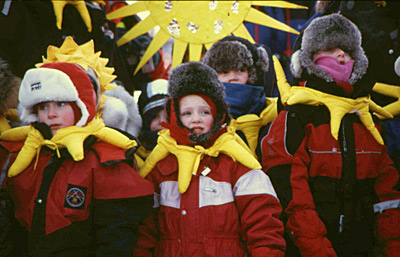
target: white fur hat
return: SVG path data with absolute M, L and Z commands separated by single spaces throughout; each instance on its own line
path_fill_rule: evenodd
M 42 65 L 40 68 L 35 68 L 28 70 L 25 74 L 20 87 L 19 94 L 19 100 L 21 115 L 20 119 L 24 123 L 29 123 L 38 121 L 38 117 L 34 109 L 35 104 L 50 101 L 57 101 L 74 102 L 81 112 L 81 117 L 75 126 L 83 126 L 93 119 L 96 109 L 96 105 L 95 101 L 96 97 L 92 84 L 88 76 L 80 67 L 75 64 L 67 63 L 50 63 Z
M 136 137 L 138 137 L 142 127 L 142 119 L 139 113 L 138 107 L 133 96 L 128 93 L 123 86 L 117 86 L 115 89 L 109 90 L 105 92 L 107 99 L 104 104 L 103 112 L 102 117 L 106 126 L 120 129 L 125 131 Z

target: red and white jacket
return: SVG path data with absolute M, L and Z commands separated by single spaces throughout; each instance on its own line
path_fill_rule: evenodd
M 335 140 L 331 133 L 329 110 L 324 106 L 311 106 L 299 104 L 285 107 L 273 122 L 268 133 L 262 140 L 262 161 L 263 169 L 271 179 L 284 210 L 283 217 L 287 233 L 302 256 L 345 256 L 370 256 L 375 251 L 380 251 L 383 256 L 400 256 L 400 194 L 396 189 L 399 176 L 387 154 L 385 146 L 379 144 L 361 122 L 356 114 L 346 114 L 342 120 L 339 132 L 339 140 Z
M 131 256 L 134 247 L 135 237 L 135 231 L 140 220 L 149 214 L 151 210 L 153 190 L 152 184 L 139 176 L 134 168 L 126 161 L 125 150 L 99 140 L 85 151 L 85 159 L 75 162 L 65 149 L 59 150 L 62 157 L 58 158 L 56 152 L 47 148 L 43 148 L 38 156 L 36 169 L 34 160 L 21 174 L 14 177 L 7 178 L 3 184 L 3 189 L 7 191 L 13 204 L 13 212 L 18 223 L 27 230 L 29 247 L 27 251 L 29 256 L 65 256 L 69 254 L 77 256 Z M 24 142 L 0 142 L 0 164 L 4 175 L 15 159 Z M 16 246 L 27 247 L 21 237 L 19 242 L 11 242 Z
M 171 154 L 158 163 L 147 177 L 155 185 L 155 204 L 153 214 L 145 220 L 145 224 L 139 227 L 141 235 L 140 235 L 133 256 L 245 256 L 249 253 L 253 256 L 284 256 L 285 242 L 282 236 L 284 226 L 279 218 L 281 211 L 281 206 L 270 181 L 263 171 L 250 169 L 222 154 L 217 158 L 206 156 L 200 163 L 197 175 L 193 175 L 190 186 L 184 194 L 178 193 L 178 165 L 176 157 Z

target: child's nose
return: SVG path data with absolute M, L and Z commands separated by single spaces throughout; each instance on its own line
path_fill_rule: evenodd
M 340 48 L 337 52 L 337 57 L 340 58 L 344 58 L 345 56 L 345 52 L 342 50 Z
M 192 118 L 192 122 L 197 122 L 195 123 L 199 122 L 201 118 L 199 114 L 197 113 L 193 113 Z
M 230 73 L 229 74 L 229 81 L 236 81 L 237 79 L 236 73 L 232 72 Z
M 57 112 L 55 108 L 50 106 L 48 109 L 48 117 L 55 117 L 57 116 Z

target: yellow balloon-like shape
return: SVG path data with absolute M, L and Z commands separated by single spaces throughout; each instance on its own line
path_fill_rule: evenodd
M 277 81 L 277 85 L 279 90 L 279 93 L 281 97 L 281 101 L 283 105 L 285 103 L 284 99 L 286 99 L 285 95 L 290 91 L 291 87 L 291 86 L 287 81 L 284 71 L 280 62 L 277 58 L 276 56 L 272 56 L 273 60 L 274 67 Z
M 330 111 L 331 119 L 330 123 L 332 136 L 337 140 L 338 138 L 338 133 L 341 121 L 344 115 L 348 113 L 355 113 L 359 116 L 362 123 L 370 132 L 379 144 L 384 144 L 383 140 L 372 119 L 370 112 L 370 106 L 371 104 L 370 97 L 362 97 L 355 99 L 346 98 L 324 93 L 320 91 L 309 88 L 293 86 L 289 92 L 285 96 L 285 104 L 292 105 L 297 104 L 316 105 L 314 106 L 322 105 L 326 106 Z M 389 117 L 393 116 L 382 108 L 378 108 L 376 104 L 373 111 L 377 111 L 382 115 Z
M 396 85 L 390 85 L 383 83 L 376 83 L 373 88 L 373 91 L 391 97 L 398 99 L 396 101 L 387 105 L 383 107 L 383 109 L 389 112 L 394 116 L 396 116 L 400 114 L 400 86 Z M 385 119 L 388 118 L 384 116 L 377 113 L 377 116 L 381 119 Z
M 224 133 L 215 141 L 214 145 L 207 149 L 201 146 L 197 145 L 193 147 L 182 145 L 178 145 L 176 141 L 169 134 L 169 130 L 164 130 L 159 132 L 158 144 L 146 160 L 145 163 L 139 173 L 142 177 L 146 177 L 156 165 L 157 162 L 167 157 L 170 153 L 176 156 L 178 160 L 178 189 L 181 194 L 185 193 L 190 184 L 192 175 L 196 175 L 200 162 L 204 155 L 215 157 L 222 153 L 226 154 L 234 160 L 239 162 L 248 167 L 254 169 L 261 169 L 261 165 L 257 161 L 241 138 L 237 136 L 233 128 L 228 128 L 228 132 Z
M 32 161 L 40 152 L 41 147 L 45 146 L 58 152 L 59 148 L 66 148 L 75 161 L 81 161 L 84 157 L 84 150 L 83 145 L 85 140 L 88 136 L 93 135 L 103 141 L 124 149 L 128 149 L 137 145 L 136 141 L 131 139 L 119 132 L 113 129 L 105 127 L 104 123 L 102 119 L 95 119 L 86 126 L 84 127 L 80 127 L 72 126 L 58 130 L 50 140 L 45 140 L 40 132 L 32 126 L 21 127 L 8 130 L 1 134 L 1 139 L 8 141 L 18 141 L 25 140 L 24 146 L 23 146 L 16 159 L 9 169 L 8 174 L 9 177 L 16 176 L 27 168 Z
M 59 28 L 60 30 L 62 26 L 63 14 L 64 7 L 68 4 L 70 4 L 74 6 L 78 11 L 90 33 L 92 30 L 91 18 L 86 6 L 85 1 L 75 0 L 62 0 L 64 1 L 56 0 L 52 0 L 54 12 L 56 17 L 56 22 L 58 30 Z
M 253 114 L 249 114 L 238 117 L 236 120 L 233 119 L 230 124 L 236 130 L 242 131 L 246 138 L 249 147 L 254 157 L 256 157 L 256 153 L 255 153 L 258 141 L 259 132 L 261 127 L 273 121 L 277 117 L 278 113 L 277 102 L 278 98 L 266 98 L 267 107 L 259 115 Z

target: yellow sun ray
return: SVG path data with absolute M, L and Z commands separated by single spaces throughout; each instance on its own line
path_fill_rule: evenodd
M 181 63 L 184 57 L 188 44 L 188 42 L 185 42 L 178 39 L 175 39 L 174 41 L 174 45 L 172 57 L 172 67 L 175 67 Z
M 192 61 L 200 61 L 201 57 L 202 50 L 203 46 L 202 44 L 190 44 L 189 47 L 189 60 Z
M 172 36 L 175 40 L 172 57 L 172 69 L 180 64 L 187 50 L 189 51 L 189 60 L 194 61 L 200 60 L 203 46 L 208 50 L 215 42 L 231 34 L 245 38 L 254 44 L 254 40 L 242 22 L 246 21 L 296 34 L 300 33 L 285 24 L 270 17 L 266 14 L 253 8 L 252 5 L 259 6 L 265 6 L 296 9 L 308 9 L 306 7 L 290 3 L 286 1 L 139 1 L 131 5 L 126 6 L 118 10 L 107 15 L 108 19 L 120 18 L 146 11 L 150 12 L 150 15 L 128 31 L 117 43 L 120 46 L 152 29 L 158 25 L 160 29 L 150 45 L 136 68 L 135 73 L 143 66 L 162 45 Z
M 237 36 L 244 38 L 248 40 L 252 43 L 254 44 L 255 42 L 254 40 L 248 31 L 244 24 L 242 24 L 234 31 L 233 32 L 234 35 Z
M 147 11 L 147 7 L 145 3 L 139 1 L 131 5 L 131 8 L 121 8 L 107 15 L 107 18 L 110 19 L 115 19 L 124 17 L 134 15 L 138 13 Z
M 307 6 L 303 6 L 288 2 L 282 1 L 254 1 L 253 0 L 252 5 L 259 6 L 277 7 L 281 8 L 298 9 L 308 9 L 308 7 Z
M 260 11 L 253 8 L 251 8 L 248 15 L 246 16 L 245 21 L 247 21 L 251 22 L 270 27 L 288 32 L 295 33 L 293 34 L 298 34 L 300 33 L 293 29 L 289 26 L 280 22 L 281 21 L 276 20 Z
M 124 44 L 129 42 L 133 38 L 135 38 L 147 32 L 152 29 L 157 25 L 151 18 L 147 17 L 147 18 L 141 21 L 141 22 L 137 24 L 130 30 L 125 34 L 117 41 L 117 45 L 119 46 L 124 45 Z
M 170 37 L 170 35 L 161 31 L 154 37 L 151 43 L 148 47 L 144 55 L 138 65 L 134 73 L 135 75 L 141 67 L 156 53 L 159 49 L 160 48 L 167 42 Z

